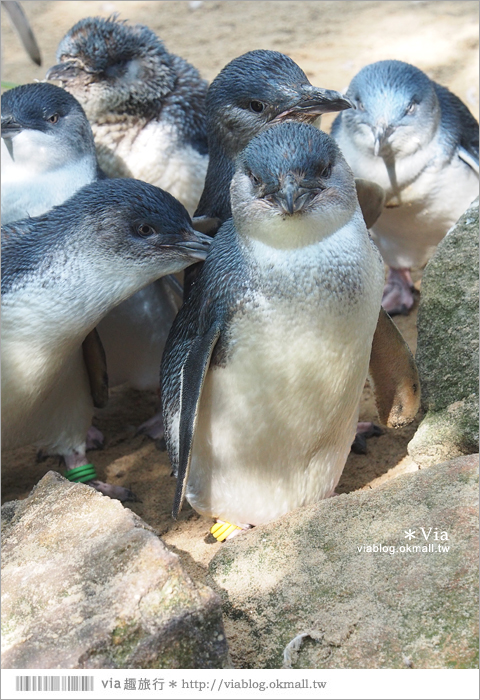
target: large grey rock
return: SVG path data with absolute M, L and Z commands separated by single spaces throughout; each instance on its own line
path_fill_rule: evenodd
M 423 275 L 418 320 L 418 341 L 416 357 L 421 383 L 423 404 L 427 413 L 408 448 L 409 453 L 419 465 L 428 466 L 453 457 L 478 451 L 479 400 L 478 395 L 479 330 L 478 325 L 478 246 L 479 220 L 477 199 L 459 220 L 443 240 L 427 266 Z
M 234 664 L 255 668 L 278 668 L 290 664 L 295 668 L 412 668 L 476 667 L 478 650 L 478 567 L 477 454 L 402 476 L 373 490 L 342 495 L 287 515 L 277 522 L 261 526 L 226 543 L 210 563 L 211 580 L 223 597 L 226 632 Z M 436 550 L 439 545 L 449 547 L 449 551 L 401 551 L 401 547 L 426 547 L 430 544 Z M 373 550 L 380 547 L 396 547 L 395 553 Z M 421 533 L 421 527 L 431 532 L 427 541 Z M 405 535 L 409 530 L 415 531 L 411 541 Z
M 194 583 L 183 571 L 178 559 L 140 518 L 120 504 L 81 484 L 72 484 L 56 473 L 50 471 L 39 483 L 26 500 L 8 503 L 2 509 L 2 667 L 11 668 L 228 668 L 227 650 L 219 599 L 209 588 Z

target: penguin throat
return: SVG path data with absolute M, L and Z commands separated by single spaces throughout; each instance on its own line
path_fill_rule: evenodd
M 235 213 L 234 218 L 237 230 L 241 231 L 243 236 L 254 241 L 258 241 L 271 248 L 279 250 L 293 250 L 315 245 L 327 238 L 343 227 L 348 221 L 349 217 L 344 213 L 331 208 L 324 211 L 320 211 L 298 213 L 291 216 L 287 215 L 282 215 L 275 213 L 271 216 L 259 218 L 251 216 L 237 223 Z

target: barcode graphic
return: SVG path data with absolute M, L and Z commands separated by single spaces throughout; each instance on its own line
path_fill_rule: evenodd
M 94 676 L 16 676 L 16 691 L 94 691 Z

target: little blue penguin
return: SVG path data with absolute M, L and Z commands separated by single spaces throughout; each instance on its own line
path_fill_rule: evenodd
M 153 186 L 131 179 L 108 180 L 104 179 L 85 186 L 63 204 L 40 216 L 5 225 L 2 231 L 2 449 L 9 449 L 33 443 L 48 454 L 58 454 L 64 457 L 68 474 L 75 469 L 75 480 L 87 481 L 104 493 L 124 500 L 132 495 L 127 490 L 99 482 L 85 455 L 85 437 L 92 418 L 94 404 L 101 406 L 107 392 L 104 359 L 99 355 L 97 347 L 85 346 L 85 342 L 102 317 L 131 294 L 163 275 L 176 273 L 195 260 L 204 259 L 210 239 L 192 229 L 190 217 L 184 207 L 169 194 Z
M 441 240 L 478 193 L 478 168 L 479 146 L 478 123 L 463 102 L 446 88 L 438 84 L 413 65 L 393 60 L 385 60 L 364 67 L 353 79 L 346 94 L 357 108 L 340 115 L 334 121 L 331 132 L 356 176 L 373 180 L 384 188 L 386 195 L 385 209 L 371 230 L 389 270 L 382 306 L 390 313 L 408 313 L 414 302 L 410 269 L 424 266 Z
M 223 224 L 213 240 L 208 256 L 188 297 L 173 324 L 162 361 L 161 386 L 167 447 L 178 482 L 173 514 L 175 518 L 185 497 L 197 512 L 224 522 L 219 539 L 253 525 L 269 522 L 294 509 L 331 496 L 339 479 L 355 434 L 360 397 L 368 371 L 373 338 L 379 317 L 384 277 L 381 256 L 369 237 L 358 202 L 353 174 L 332 138 L 307 123 L 288 122 L 274 125 L 255 136 L 237 158 L 231 188 L 232 219 Z
M 2 195 L 1 207 L 2 223 L 7 223 L 28 217 L 35 217 L 62 203 L 82 187 L 101 176 L 97 163 L 92 131 L 82 107 L 74 97 L 60 87 L 46 83 L 34 83 L 20 86 L 7 91 L 1 97 L 1 187 Z
M 138 24 L 132 25 L 114 18 L 89 17 L 81 20 L 72 27 L 60 42 L 57 52 L 58 63 L 47 71 L 47 80 L 58 80 L 82 105 L 92 126 L 100 165 L 109 177 L 132 177 L 151 183 L 173 194 L 192 215 L 202 192 L 208 160 L 204 102 L 208 85 L 193 66 L 180 57 L 168 52 L 163 43 L 148 27 Z
M 92 126 L 100 165 L 107 175 L 113 177 L 134 177 L 158 186 L 174 195 L 192 214 L 196 208 L 203 188 L 208 161 L 205 110 L 206 81 L 201 78 L 197 69 L 180 57 L 168 52 L 163 43 L 148 27 L 138 24 L 132 25 L 114 18 L 89 17 L 81 20 L 70 29 L 60 43 L 57 52 L 58 64 L 48 71 L 47 80 L 60 80 L 61 85 L 80 101 Z M 159 367 L 168 332 L 181 302 L 168 286 L 168 280 L 163 279 L 147 287 L 117 307 L 101 323 L 98 330 L 106 351 L 110 377 L 113 384 L 127 383 L 138 390 L 158 389 Z M 140 428 L 152 437 L 161 438 L 164 429 L 157 415 Z

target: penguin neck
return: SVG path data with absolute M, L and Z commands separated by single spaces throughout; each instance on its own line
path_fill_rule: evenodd
M 222 223 L 231 217 L 230 190 L 230 184 L 235 170 L 233 161 L 227 154 L 223 146 L 219 143 L 217 139 L 209 137 L 209 162 L 203 191 L 197 208 L 195 212 L 195 216 L 201 216 L 216 217 L 220 219 Z
M 308 213 L 298 213 L 291 216 L 280 215 L 279 213 L 267 213 L 260 207 L 255 204 L 244 209 L 235 208 L 233 217 L 237 231 L 241 232 L 240 236 L 245 242 L 248 247 L 254 245 L 252 249 L 276 251 L 282 253 L 309 251 L 308 255 L 316 247 L 320 247 L 330 240 L 341 236 L 341 232 L 353 219 L 358 220 L 359 210 L 358 206 L 349 210 L 335 206 L 328 206 L 329 202 Z M 361 215 L 359 220 L 363 222 Z
M 143 276 L 140 266 L 122 265 L 115 264 L 116 255 L 110 265 L 99 252 L 85 250 L 89 244 L 76 245 L 66 242 L 63 249 L 53 249 L 40 259 L 24 280 L 19 282 L 11 292 L 4 295 L 3 303 L 8 306 L 10 315 L 14 309 L 22 309 L 31 321 L 23 323 L 22 335 L 30 335 L 31 346 L 68 347 L 76 347 L 108 312 L 138 290 L 150 283 L 156 276 L 148 269 Z M 49 331 L 38 332 L 38 324 Z
M 12 161 L 9 156 L 5 156 L 2 140 L 2 224 L 28 217 L 40 216 L 55 206 L 61 204 L 75 193 L 79 189 L 95 180 L 97 176 L 97 163 L 95 155 L 84 155 L 75 160 L 58 167 L 53 167 L 37 173 L 24 163 Z

